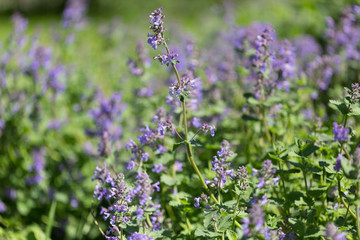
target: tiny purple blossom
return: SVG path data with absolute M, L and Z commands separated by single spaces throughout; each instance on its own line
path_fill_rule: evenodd
M 154 168 L 153 166 L 152 172 L 155 172 L 159 174 L 160 173 L 163 171 L 167 170 L 166 169 L 162 164 L 154 164 Z
M 215 132 L 216 127 L 213 125 L 209 125 L 205 123 L 203 125 L 202 123 L 201 130 L 206 133 L 210 130 L 212 138 L 213 136 L 214 138 Z
M 348 140 L 349 136 L 348 137 L 349 129 L 347 128 L 345 128 L 337 123 L 338 122 L 333 122 L 333 128 L 334 140 L 340 142 Z
M 341 159 L 343 158 L 342 154 L 338 154 L 338 156 L 336 160 L 336 165 L 335 163 L 334 170 L 337 172 L 339 172 L 341 168 Z

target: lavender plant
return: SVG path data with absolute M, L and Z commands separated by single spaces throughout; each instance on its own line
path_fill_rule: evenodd
M 48 32 L 43 29 L 33 31 L 32 25 L 20 13 L 13 16 L 13 31 L 1 45 L 0 52 L 0 182 L 0 238 L 11 239 L 227 239 L 359 239 L 359 181 L 360 150 L 358 133 L 360 116 L 358 72 L 359 45 L 358 6 L 350 6 L 325 21 L 326 28 L 321 36 L 300 35 L 293 38 L 279 29 L 279 24 L 253 23 L 248 26 L 237 26 L 234 6 L 228 3 L 213 9 L 214 16 L 225 15 L 220 27 L 214 28 L 211 37 L 188 36 L 179 26 L 169 24 L 176 15 L 171 15 L 165 25 L 165 11 L 160 7 L 150 14 L 150 30 L 146 39 L 134 43 L 130 24 L 117 18 L 102 22 L 96 32 L 97 23 L 86 16 L 88 10 L 93 11 L 86 0 L 68 0 L 61 21 L 62 31 L 51 30 L 52 37 L 45 36 Z

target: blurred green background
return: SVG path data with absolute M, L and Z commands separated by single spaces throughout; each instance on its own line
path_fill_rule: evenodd
M 331 15 L 337 15 L 342 7 L 348 4 L 359 3 L 359 1 L 343 0 L 237 0 L 230 1 L 214 0 L 185 0 L 181 1 L 169 0 L 135 0 L 131 1 L 121 0 L 90 0 L 88 15 L 94 22 L 105 21 L 116 16 L 121 18 L 124 23 L 133 25 L 137 24 L 137 29 L 142 28 L 147 28 L 146 24 L 149 13 L 154 9 L 161 6 L 165 9 L 170 22 L 177 22 L 180 27 L 195 33 L 199 33 L 200 28 L 202 34 L 197 34 L 199 37 L 204 36 L 203 31 L 211 31 L 217 28 L 221 28 L 224 18 L 223 5 L 232 4 L 232 10 L 235 16 L 237 23 L 244 25 L 254 21 L 260 21 L 272 23 L 281 37 L 290 37 L 302 33 L 308 33 L 317 36 L 322 32 L 325 17 Z M 66 4 L 66 0 L 0 0 L 0 36 L 1 38 L 9 32 L 11 27 L 9 20 L 9 16 L 15 12 L 19 12 L 23 13 L 25 17 L 29 18 L 31 25 L 36 25 L 40 23 L 47 23 L 57 21 L 61 18 L 61 14 Z M 218 18 L 213 16 L 218 14 Z

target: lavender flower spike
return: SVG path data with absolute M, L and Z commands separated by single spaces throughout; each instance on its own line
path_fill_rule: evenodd
M 165 30 L 164 26 L 163 25 L 163 18 L 165 18 L 165 17 L 162 13 L 162 8 L 158 8 L 149 16 L 151 20 L 150 19 L 150 24 L 152 24 L 152 26 L 150 26 L 150 29 L 153 30 L 154 34 L 153 35 L 149 33 L 148 34 L 148 41 L 149 45 L 151 45 L 154 50 L 156 50 L 158 45 L 161 45 L 165 43 L 164 36 L 163 38 L 163 33 Z
M 348 138 L 349 129 L 344 127 L 340 125 L 339 126 L 337 122 L 333 122 L 333 126 L 334 128 L 332 133 L 334 134 L 334 140 L 340 142 L 348 140 L 349 136 Z

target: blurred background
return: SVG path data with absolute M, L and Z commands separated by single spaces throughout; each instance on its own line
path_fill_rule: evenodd
M 100 162 L 97 152 L 100 137 L 94 133 L 97 126 L 97 118 L 90 114 L 95 112 L 108 102 L 117 102 L 117 95 L 107 98 L 116 91 L 122 92 L 122 101 L 128 105 L 122 116 L 114 122 L 114 126 L 124 128 L 120 139 L 115 145 L 122 150 L 129 138 L 134 138 L 140 127 L 149 122 L 157 108 L 163 105 L 168 91 L 168 74 L 157 64 L 144 64 L 147 72 L 142 78 L 129 73 L 129 57 L 137 58 L 136 47 L 142 45 L 147 59 L 157 55 L 146 42 L 149 25 L 149 14 L 158 7 L 163 7 L 166 18 L 166 36 L 169 44 L 181 46 L 191 37 L 197 48 L 209 53 L 215 41 L 223 41 L 223 45 L 230 45 L 219 36 L 230 29 L 234 25 L 247 26 L 254 21 L 272 23 L 279 38 L 293 39 L 300 35 L 312 35 L 320 45 L 325 42 L 326 16 L 332 16 L 337 22 L 345 6 L 360 1 L 339 0 L 152 0 L 0 0 L 0 57 L 7 59 L 10 54 L 11 58 L 4 68 L 8 75 L 9 91 L 17 94 L 0 95 L 0 100 L 4 102 L 4 112 L 0 101 L 0 129 L 0 213 L 0 239 L 37 239 L 43 239 L 45 232 L 54 239 L 102 239 L 90 213 L 95 183 L 91 181 L 96 167 Z M 66 89 L 57 89 L 60 93 L 53 98 L 53 89 L 45 94 L 37 82 L 36 76 L 32 67 L 49 52 L 53 54 L 51 64 L 66 68 L 63 82 L 67 84 Z M 42 158 L 43 175 L 40 184 L 26 184 L 23 180 L 33 175 L 32 163 L 35 158 Z M 106 159 L 121 171 L 124 161 L 129 160 L 129 153 L 119 150 L 115 159 Z M 39 70 L 39 76 L 52 78 L 52 67 L 45 64 Z M 140 90 L 146 83 L 153 92 L 150 102 Z M 66 9 L 72 9 L 73 25 L 67 26 Z M 70 2 L 85 1 L 85 8 L 68 7 Z M 60 126 L 48 127 L 48 123 L 56 123 L 53 119 L 61 122 Z M 81 22 L 77 22 L 77 9 L 81 17 Z M 35 80 L 34 89 L 27 86 Z M 13 16 L 19 12 L 24 18 Z M 223 57 L 227 53 L 219 51 Z M 15 169 L 10 174 L 8 169 Z
M 238 24 L 247 24 L 253 21 L 260 21 L 272 23 L 280 36 L 287 37 L 302 33 L 320 34 L 324 26 L 324 20 L 325 16 L 339 14 L 339 11 L 346 5 L 359 2 L 360 1 L 342 0 L 305 0 L 301 1 L 295 0 L 236 0 L 232 1 L 214 0 L 181 1 L 167 0 L 151 0 L 153 1 L 141 0 L 128 1 L 120 0 L 116 1 L 110 0 L 89 0 L 88 15 L 93 21 L 99 21 L 119 17 L 126 23 L 138 24 L 141 21 L 146 20 L 151 10 L 161 6 L 166 10 L 168 18 L 171 15 L 171 22 L 180 22 L 182 27 L 196 32 L 201 25 L 201 30 L 217 27 L 221 27 L 222 4 L 231 4 Z M 25 17 L 31 19 L 30 24 L 44 23 L 51 21 L 59 20 L 66 5 L 66 0 L 0 0 L 0 14 L 1 22 L 0 27 L 5 31 L 9 29 L 9 16 L 15 12 L 19 12 L 23 13 Z M 214 23 L 214 14 L 219 16 L 217 24 Z

